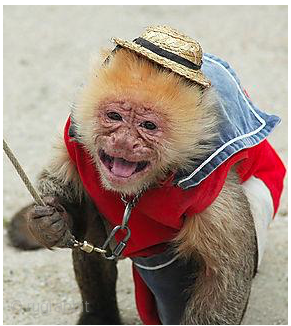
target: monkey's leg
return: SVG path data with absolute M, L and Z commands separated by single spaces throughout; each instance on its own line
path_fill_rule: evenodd
M 251 290 L 251 285 L 257 263 L 257 245 L 254 222 L 249 203 L 235 174 L 230 172 L 223 189 L 213 204 L 203 212 L 185 221 L 184 225 L 177 238 L 179 242 L 179 252 L 184 258 L 193 259 L 200 262 L 200 268 L 194 283 L 188 290 L 190 294 L 181 324 L 204 324 L 209 325 L 222 324 L 226 325 L 233 324 L 240 324 L 246 308 Z
M 116 263 L 110 261 L 101 261 L 105 258 L 95 257 L 99 254 L 93 254 L 90 256 L 86 253 L 74 249 L 73 254 L 73 259 L 75 274 L 81 293 L 82 299 L 83 311 L 79 319 L 78 324 L 88 325 L 101 324 L 121 324 L 121 322 L 117 306 L 116 297 L 116 289 L 115 291 L 117 275 Z
M 116 287 L 117 273 L 116 262 L 104 259 L 99 253 L 86 253 L 78 249 L 73 249 L 73 260 L 76 279 L 78 283 L 82 297 L 83 311 L 79 319 L 78 324 L 121 324 L 116 297 Z M 95 208 L 90 204 L 82 215 L 82 219 L 79 215 L 79 221 L 81 220 L 87 224 L 83 234 L 78 234 L 77 229 L 74 233 L 77 239 L 86 240 L 95 245 L 102 245 L 106 238 L 106 232 L 102 221 L 102 217 L 97 213 Z

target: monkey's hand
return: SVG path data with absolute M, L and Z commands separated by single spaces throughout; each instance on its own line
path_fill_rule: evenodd
M 47 206 L 34 206 L 28 211 L 27 216 L 27 222 L 28 228 L 37 241 L 44 246 L 48 248 L 56 246 L 61 248 L 68 247 L 73 247 L 74 237 L 71 233 L 72 221 L 72 217 L 68 214 L 66 210 L 60 203 L 58 197 L 44 197 L 43 199 L 46 205 Z

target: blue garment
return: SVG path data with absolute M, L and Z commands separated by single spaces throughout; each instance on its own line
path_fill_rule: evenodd
M 196 186 L 214 171 L 220 165 L 233 155 L 243 149 L 252 147 L 258 144 L 267 137 L 274 128 L 280 122 L 280 118 L 274 115 L 270 115 L 259 110 L 246 95 L 234 70 L 230 67 L 228 63 L 211 54 L 204 54 L 203 59 L 202 72 L 211 80 L 212 86 L 217 91 L 220 100 L 217 108 L 220 118 L 219 135 L 215 141 L 215 149 L 212 154 L 198 161 L 196 159 L 193 171 L 190 175 L 186 175 L 182 170 L 175 175 L 174 183 L 183 189 L 187 189 Z
M 165 251 L 165 252 L 148 257 L 139 257 L 131 258 L 138 272 L 150 290 L 154 294 L 156 301 L 158 314 L 163 325 L 175 325 L 180 324 L 180 322 L 190 293 L 185 290 L 190 286 L 194 284 L 195 278 L 195 271 L 198 271 L 198 266 L 196 262 L 192 261 L 186 262 L 176 258 L 173 252 L 169 250 Z

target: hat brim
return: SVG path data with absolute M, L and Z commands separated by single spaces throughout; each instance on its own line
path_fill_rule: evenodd
M 191 80 L 205 87 L 211 87 L 211 81 L 202 74 L 201 70 L 193 70 L 189 68 L 165 58 L 160 56 L 136 43 L 132 42 L 125 41 L 121 39 L 117 38 L 111 38 L 115 43 L 123 47 L 138 53 L 155 62 L 161 65 L 186 78 Z

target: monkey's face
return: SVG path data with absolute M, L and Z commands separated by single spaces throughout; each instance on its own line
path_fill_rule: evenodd
M 188 169 L 192 163 L 192 157 L 197 158 L 205 153 L 205 148 L 201 147 L 201 139 L 205 142 L 213 137 L 212 126 L 214 115 L 212 93 L 204 92 L 194 84 L 185 83 L 184 79 L 171 72 L 159 68 L 151 62 L 126 50 L 119 50 L 110 59 L 108 63 L 93 71 L 86 86 L 82 92 L 73 116 L 82 143 L 91 155 L 98 170 L 103 184 L 105 188 L 127 194 L 134 194 L 143 189 L 156 184 L 178 169 Z
M 103 181 L 109 188 L 126 192 L 135 192 L 144 186 L 148 185 L 150 181 L 154 178 L 161 163 L 159 156 L 159 146 L 163 141 L 166 124 L 165 120 L 151 108 L 129 101 L 108 101 L 101 104 L 98 111 L 99 127 L 103 132 L 96 137 L 96 148 L 98 152 L 97 163 Z

